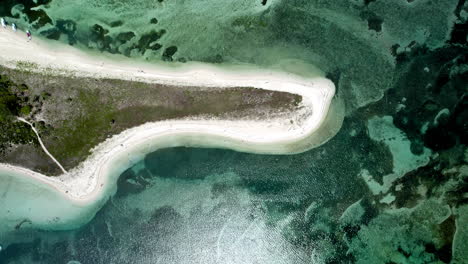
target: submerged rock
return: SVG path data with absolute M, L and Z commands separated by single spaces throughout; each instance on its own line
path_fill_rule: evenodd
M 175 46 L 171 46 L 167 48 L 166 48 L 163 53 L 162 58 L 165 61 L 172 61 L 173 59 L 172 55 L 173 56 L 177 51 L 179 49 Z

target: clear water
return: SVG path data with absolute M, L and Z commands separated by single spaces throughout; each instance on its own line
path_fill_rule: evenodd
M 337 85 L 338 95 L 345 100 L 348 113 L 341 131 L 328 144 L 302 154 L 287 156 L 253 155 L 226 150 L 179 148 L 156 151 L 121 176 L 117 193 L 90 223 L 77 230 L 50 232 L 35 230 L 20 230 L 17 235 L 26 238 L 24 243 L 13 244 L 0 251 L 0 263 L 411 263 L 467 263 L 468 230 L 465 224 L 468 218 L 467 179 L 467 72 L 466 22 L 468 10 L 465 1 L 446 0 L 386 1 L 368 1 L 268 0 L 264 6 L 260 1 L 179 0 L 151 1 L 147 0 L 15 1 L 0 2 L 0 14 L 24 28 L 31 28 L 34 35 L 65 42 L 83 49 L 122 54 L 137 60 L 182 62 L 192 60 L 214 63 L 251 63 L 263 66 L 273 65 L 280 60 L 298 60 L 319 66 Z

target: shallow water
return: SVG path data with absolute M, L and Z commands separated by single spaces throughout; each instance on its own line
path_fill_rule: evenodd
M 302 154 L 286 156 L 253 155 L 226 150 L 179 148 L 159 150 L 120 176 L 118 192 L 90 223 L 77 230 L 50 232 L 19 229 L 18 236 L 29 242 L 14 244 L 0 251 L 0 263 L 66 263 L 73 260 L 85 263 L 467 263 L 468 232 L 465 223 L 468 218 L 467 177 L 467 72 L 466 22 L 468 9 L 466 1 L 443 0 L 393 1 L 331 1 L 269 0 L 264 7 L 260 1 L 160 1 L 72 1 L 52 0 L 32 2 L 8 1 L 0 3 L 0 13 L 23 28 L 30 27 L 34 35 L 62 41 L 84 49 L 123 54 L 135 59 L 176 61 L 237 62 L 269 66 L 280 60 L 294 59 L 317 65 L 335 82 L 339 96 L 345 100 L 348 114 L 340 132 L 327 144 Z

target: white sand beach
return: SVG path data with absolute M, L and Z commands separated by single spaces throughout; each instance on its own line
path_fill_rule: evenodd
M 82 164 L 58 177 L 51 178 L 27 169 L 7 164 L 0 164 L 0 239 L 8 240 L 8 232 L 13 231 L 18 224 L 25 220 L 21 228 L 31 227 L 57 230 L 75 228 L 89 221 L 115 191 L 118 176 L 149 153 L 161 148 L 181 146 L 227 148 L 244 152 L 267 154 L 290 154 L 302 152 L 322 144 L 335 135 L 341 126 L 345 114 L 341 101 L 333 100 L 335 88 L 332 82 L 316 73 L 310 77 L 272 70 L 259 69 L 251 66 L 222 66 L 217 67 L 200 63 L 192 63 L 164 65 L 130 61 L 120 56 L 93 56 L 69 46 L 46 42 L 35 38 L 29 43 L 24 32 L 0 29 L 0 64 L 7 67 L 14 68 L 18 66 L 17 61 L 29 62 L 35 65 L 31 70 L 73 75 L 111 78 L 177 85 L 213 87 L 251 87 L 297 94 L 303 97 L 301 109 L 292 115 L 293 122 L 279 119 L 258 121 L 230 121 L 198 119 L 177 120 L 148 123 L 127 130 L 106 140 L 94 148 L 91 155 Z

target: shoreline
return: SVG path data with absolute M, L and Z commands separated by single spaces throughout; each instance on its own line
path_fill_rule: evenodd
M 0 65 L 16 69 L 18 60 L 38 64 L 29 70 L 41 72 L 43 68 L 58 75 L 71 74 L 84 77 L 111 78 L 175 85 L 214 87 L 248 86 L 262 89 L 286 92 L 301 95 L 303 99 L 300 110 L 293 116 L 294 122 L 287 120 L 266 120 L 261 122 L 194 119 L 163 121 L 148 123 L 129 129 L 104 141 L 94 148 L 91 155 L 80 165 L 57 177 L 51 178 L 27 169 L 7 164 L 0 164 L 0 178 L 5 177 L 9 183 L 4 190 L 0 189 L 0 202 L 0 223 L 0 236 L 3 232 L 14 231 L 13 227 L 26 218 L 31 222 L 27 227 L 59 230 L 77 227 L 89 221 L 107 200 L 116 190 L 116 182 L 121 173 L 150 153 L 162 148 L 181 146 L 194 147 L 226 148 L 238 151 L 262 154 L 292 154 L 302 152 L 322 144 L 338 132 L 345 114 L 341 101 L 332 101 L 336 89 L 332 82 L 316 73 L 309 78 L 281 72 L 245 66 L 227 67 L 217 67 L 200 63 L 187 63 L 179 67 L 155 65 L 127 61 L 121 56 L 114 56 L 120 60 L 109 59 L 111 56 L 94 57 L 71 47 L 65 46 L 51 50 L 42 40 L 35 38 L 29 43 L 19 30 L 15 33 L 7 30 L 0 30 Z M 56 203 L 53 209 L 50 203 Z

